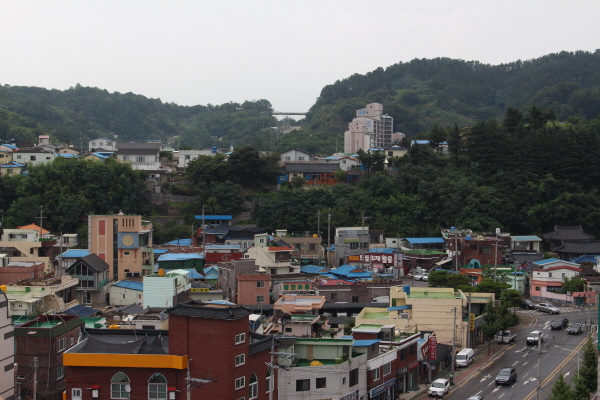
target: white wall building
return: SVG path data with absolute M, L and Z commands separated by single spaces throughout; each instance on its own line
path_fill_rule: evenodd
M 100 137 L 92 140 L 88 142 L 88 148 L 91 152 L 92 149 L 94 149 L 97 151 L 101 149 L 103 150 L 110 151 L 116 151 L 117 147 L 117 144 L 115 140 L 108 138 L 104 137 Z
M 7 297 L 5 293 L 0 291 L 0 359 L 2 362 L 0 365 L 0 396 L 6 400 L 14 394 L 14 372 L 13 368 L 14 360 L 14 351 L 15 347 L 14 340 L 14 327 L 12 324 L 9 314 L 9 305 Z

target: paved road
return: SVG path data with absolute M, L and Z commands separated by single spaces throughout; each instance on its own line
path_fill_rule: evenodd
M 527 311 L 522 312 L 529 314 L 534 318 L 531 327 L 524 327 L 517 331 L 517 341 L 513 344 L 507 345 L 504 353 L 479 371 L 474 373 L 468 380 L 463 381 L 456 386 L 446 398 L 459 399 L 465 399 L 473 395 L 481 395 L 487 400 L 497 399 L 510 400 L 530 400 L 537 399 L 537 370 L 539 357 L 542 381 L 539 399 L 548 399 L 554 382 L 561 371 L 570 379 L 577 367 L 578 355 L 586 340 L 587 335 L 569 335 L 566 330 L 551 330 L 549 324 L 556 316 L 531 310 Z M 495 377 L 500 369 L 508 366 L 516 368 L 518 377 L 517 382 L 510 386 L 496 386 Z M 568 318 L 570 322 L 586 322 L 588 315 L 588 311 L 567 307 L 562 307 L 560 316 Z M 526 346 L 525 339 L 527 334 L 534 330 L 542 330 L 547 337 L 542 346 L 542 355 L 538 353 L 537 346 Z M 591 316 L 593 321 L 597 324 L 597 311 L 592 309 Z

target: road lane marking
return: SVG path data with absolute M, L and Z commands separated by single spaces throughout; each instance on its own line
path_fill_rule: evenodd
M 581 349 L 585 344 L 589 338 L 585 338 L 571 353 L 571 354 L 566 357 L 545 379 L 543 379 L 540 385 L 540 390 L 544 388 L 544 386 L 550 383 L 551 381 L 562 369 Z M 537 391 L 537 387 L 533 390 L 522 400 L 530 400 L 536 395 Z
M 511 365 L 514 366 L 519 363 L 517 362 L 519 361 L 516 361 L 516 362 Z

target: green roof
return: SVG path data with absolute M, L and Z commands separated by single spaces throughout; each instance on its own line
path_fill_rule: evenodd
M 413 250 L 404 250 L 404 249 L 399 252 L 404 253 L 405 253 L 421 255 L 428 255 L 441 254 L 445 254 L 447 253 L 442 251 L 436 250 L 421 250 L 417 249 Z
M 386 312 L 373 312 L 365 313 L 363 316 L 363 318 L 368 319 L 389 319 L 389 312 L 385 311 Z
M 452 299 L 458 296 L 454 293 L 448 292 L 431 292 L 427 291 L 423 292 L 417 291 L 411 291 L 411 293 L 406 297 L 413 298 L 422 298 L 445 299 Z

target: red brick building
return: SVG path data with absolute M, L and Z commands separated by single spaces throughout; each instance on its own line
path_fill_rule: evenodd
M 99 400 L 144 398 L 154 400 L 186 400 L 189 386 L 191 400 L 209 399 L 213 400 L 248 399 L 265 400 L 269 398 L 268 387 L 275 391 L 273 398 L 277 399 L 275 375 L 266 363 L 271 361 L 270 346 L 279 344 L 269 336 L 259 335 L 249 330 L 249 310 L 243 307 L 190 301 L 168 309 L 169 319 L 169 332 L 162 337 L 160 331 L 120 332 L 106 332 L 102 335 L 91 335 L 84 341 L 64 354 L 67 368 L 67 400 Z
M 42 315 L 14 329 L 16 346 L 15 358 L 18 368 L 16 375 L 21 383 L 21 398 L 30 398 L 34 388 L 34 369 L 37 374 L 37 386 L 35 390 L 38 399 L 53 400 L 62 400 L 62 394 L 65 389 L 65 370 L 63 364 L 63 352 L 77 343 L 81 331 L 84 327 L 84 323 L 79 317 L 68 315 Z
M 237 275 L 238 285 L 238 290 L 237 303 L 241 305 L 253 305 L 270 304 L 270 290 L 271 276 L 266 274 L 256 275 Z
M 32 279 L 42 279 L 44 275 L 45 262 L 11 262 L 6 267 L 0 268 L 0 285 L 6 285 Z

